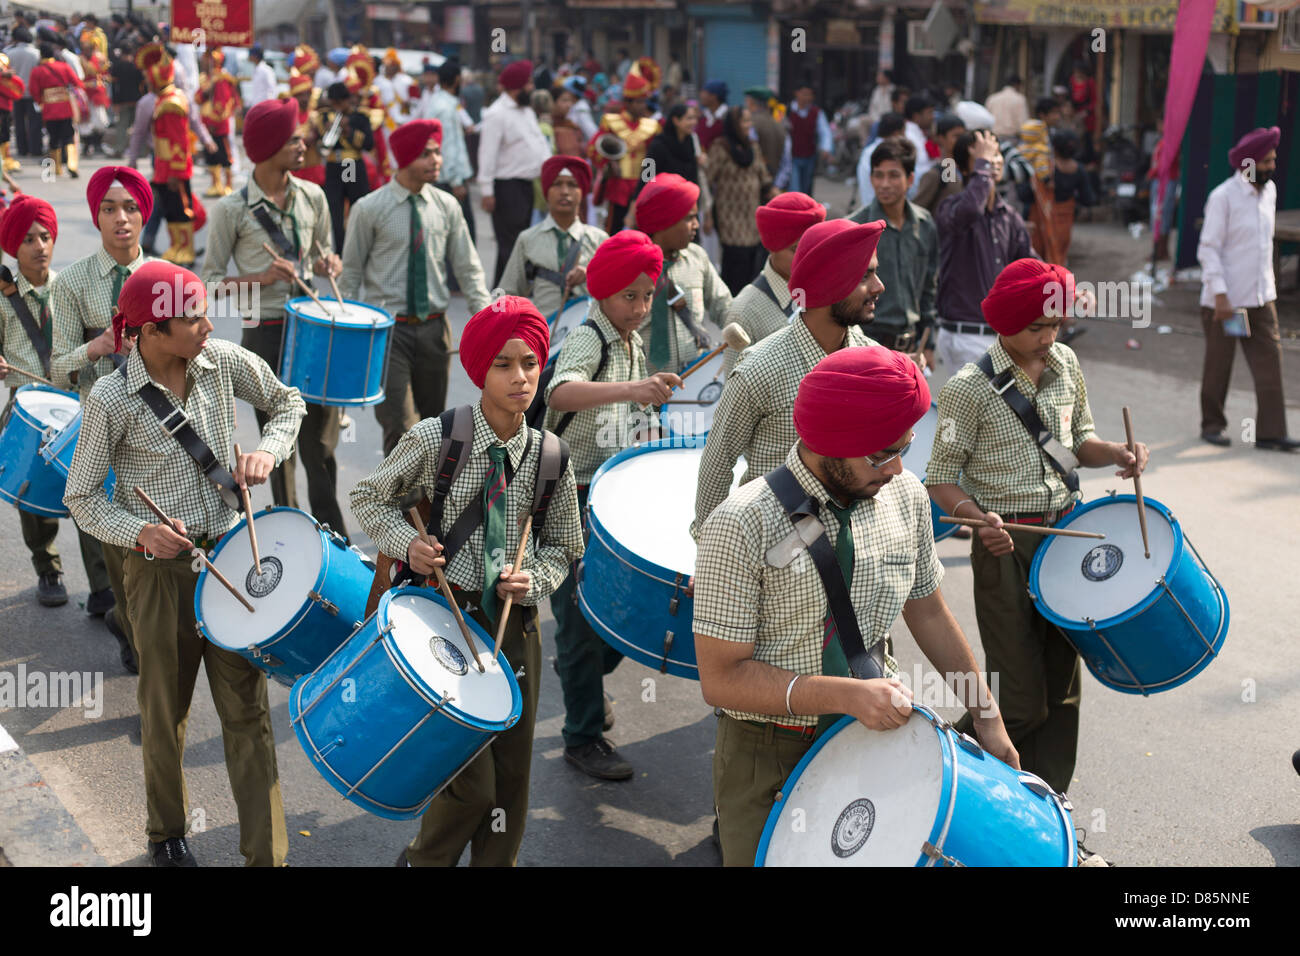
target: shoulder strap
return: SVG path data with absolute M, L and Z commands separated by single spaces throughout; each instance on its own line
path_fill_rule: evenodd
M 37 354 L 45 377 L 50 377 L 51 348 L 40 329 L 38 321 L 33 317 L 22 295 L 16 291 L 7 298 Z M 16 284 L 9 269 L 5 266 L 0 268 L 0 281 Z
M 1072 451 L 1062 444 L 1044 424 L 1036 409 L 1015 385 L 1014 368 L 1010 367 L 995 376 L 990 352 L 986 352 L 976 363 L 982 372 L 987 376 L 994 391 L 1002 398 L 1025 427 L 1052 467 L 1061 477 L 1071 494 L 1079 491 L 1079 478 L 1076 471 L 1079 461 Z
M 216 456 L 194 429 L 184 411 L 174 406 L 158 387 L 151 382 L 146 382 L 139 390 L 140 396 L 159 420 L 163 430 L 177 441 L 196 463 L 207 478 L 215 485 L 225 504 L 237 513 L 242 513 L 242 502 L 238 487 L 231 473 L 217 460 Z M 125 377 L 125 365 L 119 371 Z
M 574 240 L 559 271 L 546 268 L 530 260 L 525 259 L 525 278 L 530 284 L 537 278 L 542 278 L 563 289 L 566 285 L 566 276 L 575 267 L 581 248 L 581 239 Z
M 603 334 L 596 323 L 588 317 L 582 324 L 593 329 L 601 340 L 601 356 L 596 370 L 590 381 L 597 381 L 607 364 L 608 360 L 610 342 L 606 340 Z M 577 413 L 571 411 L 563 414 L 561 418 L 556 424 L 554 433 L 558 438 L 569 425 Z
M 260 203 L 256 206 L 251 208 L 253 215 L 285 258 L 295 261 L 298 257 L 298 251 L 294 244 L 290 242 L 281 229 L 271 218 L 266 209 Z M 248 184 L 240 189 L 240 194 L 247 206 L 249 193 Z
M 533 519 L 532 531 L 540 542 L 548 510 L 555 488 L 568 465 L 570 454 L 567 444 L 555 433 L 543 430 L 538 466 L 534 486 L 534 497 L 531 512 Z
M 836 635 L 854 677 L 864 680 L 883 676 L 883 668 L 878 660 L 866 650 L 847 587 L 830 543 L 824 530 L 807 547 L 824 586 Z M 806 494 L 791 471 L 783 465 L 765 475 L 765 479 L 793 524 L 797 527 L 797 519 L 804 516 L 819 518 L 820 505 Z
M 442 522 L 445 500 L 451 486 L 462 470 L 473 440 L 473 409 L 469 404 L 446 410 L 440 415 L 441 431 L 442 436 L 434 491 L 431 501 L 432 506 L 427 531 L 442 540 Z
M 760 272 L 751 284 L 762 292 L 775 304 L 778 309 L 784 313 L 784 309 L 766 277 Z

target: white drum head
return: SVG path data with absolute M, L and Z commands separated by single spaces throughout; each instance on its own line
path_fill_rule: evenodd
M 43 428 L 52 428 L 60 431 L 79 413 L 80 405 L 77 399 L 55 392 L 34 389 L 18 393 L 16 403 L 29 415 L 40 423 Z
M 309 601 L 308 592 L 316 587 L 323 561 L 322 542 L 316 521 L 301 512 L 287 510 L 258 513 L 254 519 L 262 565 L 261 576 L 255 572 L 246 523 L 226 539 L 214 563 L 257 610 L 252 615 L 211 575 L 205 576 L 200 593 L 200 616 L 209 640 L 226 649 L 237 650 L 260 644 L 276 636 L 302 613 Z
M 914 439 L 902 459 L 903 466 L 917 477 L 924 480 L 936 436 L 938 420 L 937 408 L 933 403 L 922 419 L 913 426 Z
M 404 659 L 427 687 L 445 699 L 449 697 L 451 706 L 482 721 L 505 722 L 512 714 L 512 697 L 510 685 L 502 669 L 503 655 L 493 662 L 491 644 L 485 647 L 482 635 L 476 635 L 476 648 L 486 671 L 480 674 L 451 609 L 430 597 L 417 593 L 405 593 L 394 598 L 388 605 L 388 620 L 393 626 L 390 636 Z
M 1138 516 L 1135 502 L 1115 501 L 1090 510 L 1068 524 L 1068 529 L 1104 533 L 1106 540 L 1053 537 L 1046 543 L 1038 578 L 1039 596 L 1046 606 L 1062 618 L 1081 622 L 1089 618 L 1102 621 L 1132 610 L 1156 587 L 1157 580 L 1169 570 L 1174 556 L 1174 533 L 1172 525 L 1161 511 L 1149 506 L 1145 509 L 1151 553 L 1151 559 L 1145 558 Z
M 943 746 L 932 724 L 915 712 L 903 727 L 883 732 L 869 730 L 855 720 L 828 740 L 791 788 L 787 785 L 782 810 L 770 837 L 765 860 L 765 866 L 915 866 L 935 823 L 943 793 Z
M 332 320 L 341 325 L 354 326 L 370 326 L 378 324 L 386 324 L 388 317 L 383 311 L 367 306 L 349 303 L 338 304 L 334 299 L 322 300 L 326 306 L 324 310 L 311 299 L 301 302 L 295 302 L 292 308 L 302 315 L 325 321 Z
M 586 297 L 566 304 L 564 309 L 555 316 L 550 332 L 550 348 L 548 359 L 557 355 L 566 336 L 584 322 L 589 312 L 591 300 Z
M 715 410 L 723 391 L 725 357 L 724 353 L 720 353 L 698 367 L 691 366 L 691 373 L 682 386 L 671 395 L 662 414 L 665 420 L 663 424 L 676 434 L 704 435 L 711 429 Z

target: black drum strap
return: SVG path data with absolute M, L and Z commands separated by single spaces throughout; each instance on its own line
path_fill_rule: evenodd
M 280 227 L 273 221 L 265 208 L 260 203 L 254 207 L 250 207 L 252 213 L 271 240 L 285 258 L 296 262 L 299 254 L 295 245 L 285 235 Z M 248 186 L 246 185 L 239 191 L 246 205 L 248 202 Z
M 1009 367 L 999 374 L 994 373 L 991 354 L 987 351 L 976 363 L 983 373 L 987 376 L 994 391 L 1000 395 L 1027 430 L 1051 466 L 1061 477 L 1068 490 L 1073 494 L 1079 491 L 1080 484 L 1077 469 L 1079 461 L 1072 451 L 1064 446 L 1043 423 L 1036 409 L 1016 386 L 1014 379 L 1014 367 Z
M 22 296 L 16 291 L 6 297 L 17 316 L 22 327 L 38 356 L 44 377 L 50 376 L 51 347 L 47 342 L 36 318 L 34 318 Z M 8 267 L 0 267 L 0 281 L 16 285 Z
M 531 285 L 537 277 L 544 279 L 559 287 L 563 290 L 566 286 L 566 276 L 576 265 L 581 249 L 581 242 L 575 240 L 568 252 L 565 260 L 558 271 L 548 269 L 529 260 L 525 261 L 525 278 Z
M 609 343 L 605 338 L 598 325 L 592 319 L 586 319 L 582 324 L 591 328 L 595 331 L 601 342 L 601 353 L 597 368 L 590 381 L 598 381 L 608 361 Z M 570 411 L 562 414 L 554 430 L 554 434 L 558 437 L 566 430 L 577 412 Z M 539 392 L 542 392 L 549 383 L 551 376 L 546 376 L 546 384 L 539 383 Z M 551 374 L 553 375 L 554 366 L 551 367 Z

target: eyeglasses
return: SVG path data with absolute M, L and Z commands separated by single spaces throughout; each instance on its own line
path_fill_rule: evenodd
M 914 436 L 897 451 L 888 455 L 882 459 L 877 455 L 872 455 L 864 456 L 865 460 L 873 467 L 879 469 L 884 467 L 896 459 L 900 458 L 905 455 L 910 448 L 916 437 Z

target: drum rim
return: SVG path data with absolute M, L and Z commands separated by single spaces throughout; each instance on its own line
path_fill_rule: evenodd
M 11 411 L 11 421 L 13 415 L 17 415 L 33 429 L 42 434 L 53 427 L 39 422 L 26 410 L 18 400 L 23 394 L 33 392 L 45 392 L 63 396 L 77 403 L 79 415 L 81 410 L 81 402 L 79 394 L 39 383 L 28 383 L 17 388 L 14 393 L 14 399 Z M 66 423 L 63 428 L 57 429 L 54 433 L 55 437 L 66 428 Z
M 394 316 L 382 307 L 362 301 L 344 298 L 341 304 L 361 307 L 379 312 L 384 317 L 383 321 L 373 322 L 369 325 L 348 322 L 338 323 L 324 317 L 311 316 L 301 311 L 297 306 L 301 303 L 315 303 L 311 296 L 297 296 L 288 300 L 285 305 L 286 311 L 294 318 L 309 324 L 332 328 L 354 329 L 358 331 L 378 330 L 393 327 L 396 323 Z M 327 301 L 334 302 L 340 301 L 332 298 Z
M 10 434 L 9 426 L 17 417 L 26 428 L 20 430 L 15 428 L 9 442 L 21 445 L 30 445 L 35 441 L 34 455 L 28 467 L 13 474 L 25 481 L 31 481 L 32 470 L 39 462 L 40 468 L 52 468 L 54 464 L 41 453 L 48 442 L 45 435 L 52 428 L 36 420 L 15 398 L 4 428 L 0 433 L 0 438 Z M 44 517 L 63 518 L 70 516 L 70 512 L 62 503 L 62 493 L 58 499 L 58 507 L 47 507 L 33 503 L 31 499 L 19 496 L 16 489 L 12 492 L 0 485 L 0 499 L 22 511 Z M 80 411 L 79 398 L 77 394 L 37 383 L 29 383 L 18 387 L 15 391 L 15 396 L 30 391 L 49 392 L 62 395 L 77 402 Z M 66 477 L 55 467 L 54 472 L 60 484 L 66 485 Z M 60 434 L 64 429 L 59 429 L 53 436 Z
M 555 322 L 558 318 L 562 310 L 566 310 L 577 304 L 584 302 L 590 303 L 591 299 L 591 295 L 585 295 L 571 298 L 560 307 L 557 307 L 546 320 L 549 327 L 553 328 Z M 589 312 L 590 305 L 587 306 Z

